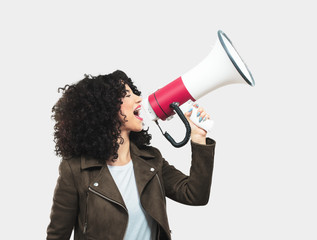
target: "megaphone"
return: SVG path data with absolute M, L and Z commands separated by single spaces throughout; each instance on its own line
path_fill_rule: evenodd
M 253 77 L 247 66 L 242 59 L 236 50 L 228 37 L 223 31 L 219 30 L 218 33 L 218 38 L 213 48 L 206 58 L 195 67 L 162 88 L 149 95 L 147 99 L 145 99 L 143 105 L 148 116 L 152 120 L 159 126 L 158 121 L 159 119 L 164 120 L 168 119 L 176 112 L 184 123 L 186 128 L 186 135 L 183 141 L 177 143 L 166 131 L 165 133 L 161 130 L 163 134 L 174 147 L 180 147 L 185 145 L 190 138 L 190 134 L 191 132 L 189 123 L 180 109 L 179 106 L 190 100 L 195 101 L 212 91 L 229 84 L 240 83 L 247 84 L 251 86 L 255 85 Z M 196 125 L 208 131 L 212 125 L 212 121 L 209 120 L 199 123 L 193 112 L 191 119 Z

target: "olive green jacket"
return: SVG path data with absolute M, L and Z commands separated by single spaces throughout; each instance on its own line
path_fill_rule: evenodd
M 106 165 L 95 159 L 81 157 L 62 160 L 59 169 L 59 176 L 54 194 L 49 226 L 47 230 L 47 240 L 65 240 L 70 238 L 74 227 L 74 240 L 88 239 L 93 240 L 123 240 L 128 222 L 128 211 L 117 187 Z M 180 203 L 191 205 L 206 205 L 209 199 L 213 167 L 215 142 L 207 137 L 207 146 L 191 142 L 192 150 L 192 164 L 189 177 L 185 175 L 164 160 L 159 151 L 155 147 L 138 148 L 132 142 L 130 147 L 136 181 L 142 206 L 147 213 L 153 218 L 158 225 L 157 239 L 171 239 L 166 209 L 166 196 Z

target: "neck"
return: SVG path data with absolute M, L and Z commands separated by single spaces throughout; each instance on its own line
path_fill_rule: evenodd
M 124 141 L 122 144 L 120 144 L 120 140 L 118 140 L 119 144 L 118 154 L 118 158 L 114 161 L 116 162 L 111 161 L 107 161 L 107 164 L 113 166 L 119 166 L 126 165 L 131 159 L 130 148 L 130 144 L 129 133 L 127 132 L 121 132 L 121 135 Z

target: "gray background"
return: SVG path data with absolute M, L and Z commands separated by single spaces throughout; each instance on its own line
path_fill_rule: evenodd
M 217 30 L 222 29 L 230 38 L 253 73 L 256 83 L 254 88 L 244 85 L 231 85 L 217 90 L 199 100 L 215 121 L 214 129 L 208 135 L 217 141 L 215 165 L 210 203 L 203 207 L 191 207 L 168 201 L 169 220 L 174 239 L 253 239 L 317 239 L 316 148 L 316 59 L 316 14 L 312 1 L 252 1 L 248 0 L 238 1 L 183 1 L 54 1 L 1 1 L 0 6 L 1 43 L 0 47 L 1 89 L 0 99 L 1 119 L 1 202 L 0 206 L 2 235 L 9 239 L 44 239 L 49 218 L 53 192 L 58 174 L 59 158 L 54 155 L 53 122 L 50 118 L 51 108 L 60 96 L 56 88 L 81 80 L 85 73 L 94 75 L 108 73 L 118 69 L 125 71 L 136 83 L 145 95 L 165 85 L 198 64 L 210 51 L 217 37 Z M 165 140 L 153 123 L 149 123 L 153 139 L 152 144 L 160 149 L 166 160 L 188 174 L 190 163 L 190 147 L 175 149 Z M 176 119 L 161 125 L 178 139 L 183 137 L 185 129 L 179 126 L 180 120 Z

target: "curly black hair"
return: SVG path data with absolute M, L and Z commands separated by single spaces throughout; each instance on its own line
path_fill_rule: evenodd
M 92 157 L 102 161 L 105 161 L 111 158 L 114 162 L 118 157 L 118 152 L 119 145 L 123 140 L 120 129 L 122 123 L 119 117 L 122 99 L 126 94 L 125 83 L 131 88 L 134 94 L 140 96 L 141 92 L 137 89 L 132 80 L 122 71 L 118 70 L 110 74 L 94 76 L 89 75 L 85 75 L 85 78 L 72 85 L 67 85 L 63 88 L 57 90 L 63 90 L 63 94 L 52 109 L 52 117 L 56 122 L 54 126 L 54 133 L 55 151 L 56 155 L 65 158 L 78 157 L 83 155 L 88 157 Z M 142 148 L 150 144 L 151 136 L 147 129 L 139 132 L 130 132 L 130 140 L 135 143 L 138 147 Z

